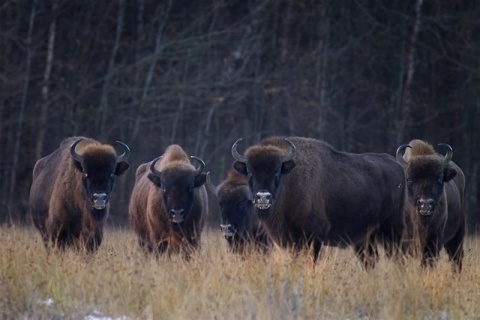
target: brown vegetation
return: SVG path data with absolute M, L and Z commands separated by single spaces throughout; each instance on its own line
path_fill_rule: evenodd
M 352 251 L 328 248 L 314 267 L 309 257 L 303 254 L 295 258 L 288 252 L 275 250 L 268 255 L 252 254 L 243 259 L 229 251 L 219 232 L 204 234 L 202 249 L 187 262 L 177 256 L 156 258 L 141 254 L 132 231 L 106 229 L 104 243 L 95 256 L 88 258 L 68 251 L 62 255 L 47 255 L 40 238 L 34 230 L 26 228 L 1 228 L 0 235 L 0 318 L 45 319 L 59 318 L 82 319 L 88 314 L 99 313 L 112 317 L 126 316 L 130 319 L 253 319 L 380 319 L 402 320 L 417 319 L 474 319 L 480 317 L 480 267 L 480 241 L 474 238 L 467 238 L 463 273 L 453 277 L 450 265 L 443 254 L 436 269 L 422 269 L 417 261 L 408 259 L 403 266 L 381 256 L 377 268 L 369 272 L 364 271 Z

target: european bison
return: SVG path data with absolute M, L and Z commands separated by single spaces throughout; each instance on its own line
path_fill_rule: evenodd
M 170 254 L 182 251 L 188 259 L 192 250 L 199 246 L 204 222 L 208 206 L 208 201 L 205 187 L 206 175 L 203 171 L 205 165 L 202 159 L 194 156 L 189 157 L 179 145 L 170 145 L 163 155 L 148 163 L 141 164 L 136 171 L 136 181 L 131 196 L 129 208 L 129 214 L 130 222 L 137 234 L 140 246 L 147 251 L 159 254 L 166 252 Z M 197 170 L 190 162 L 190 158 L 196 160 L 200 165 Z
M 271 239 L 282 247 L 292 247 L 296 250 L 309 246 L 313 246 L 313 257 L 315 262 L 318 257 L 322 244 L 341 246 L 352 245 L 366 268 L 373 266 L 377 257 L 376 242 L 382 242 L 390 255 L 399 248 L 404 225 L 404 174 L 402 168 L 391 155 L 375 153 L 354 154 L 338 151 L 325 142 L 313 139 L 297 137 L 287 138 L 274 137 L 262 141 L 258 144 L 247 149 L 244 156 L 237 152 L 238 139 L 232 146 L 232 154 L 236 161 L 233 166 L 240 173 L 248 177 L 248 182 L 254 196 L 255 210 Z
M 62 141 L 58 149 L 49 155 L 37 161 L 33 170 L 33 181 L 31 187 L 29 201 L 29 207 L 34 224 L 40 232 L 46 247 L 50 247 L 50 242 L 56 247 L 62 249 L 70 245 L 80 250 L 85 249 L 89 252 L 94 252 L 102 242 L 103 234 L 103 227 L 109 211 L 109 199 L 114 185 L 115 177 L 122 174 L 130 167 L 126 160 L 130 152 L 128 146 L 121 142 L 117 141 L 124 149 L 124 153 L 118 157 L 115 149 L 111 146 L 86 137 L 70 137 Z
M 412 251 L 419 248 L 422 253 L 422 266 L 433 266 L 439 255 L 440 249 L 444 246 L 453 265 L 455 271 L 462 271 L 463 245 L 465 234 L 464 194 L 465 178 L 463 171 L 452 161 L 453 149 L 447 144 L 439 144 L 447 149 L 446 155 L 442 156 L 436 152 L 433 146 L 421 140 L 413 140 L 407 145 L 401 145 L 397 150 L 397 160 L 404 167 L 407 185 L 407 200 L 405 205 L 407 226 L 407 240 L 411 241 L 413 246 Z M 405 153 L 402 157 L 402 152 L 406 149 Z
M 253 199 L 246 176 L 240 174 L 232 168 L 228 171 L 226 179 L 217 187 L 211 182 L 209 173 L 207 176 L 207 185 L 212 193 L 217 197 L 221 214 L 221 223 L 220 227 L 223 234 L 233 252 L 239 253 L 243 253 L 252 248 L 258 249 L 261 251 L 265 251 L 269 245 L 268 237 L 263 229 L 258 218 L 254 213 L 253 204 Z

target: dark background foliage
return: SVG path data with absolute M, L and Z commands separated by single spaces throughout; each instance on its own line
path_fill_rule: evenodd
M 414 138 L 424 139 L 432 143 L 447 142 L 454 148 L 454 159 L 467 175 L 467 210 L 470 232 L 480 221 L 480 134 L 474 130 L 480 125 L 480 2 L 473 0 L 360 0 L 356 1 L 310 0 L 216 0 L 176 1 L 132 0 L 99 1 L 89 0 L 5 0 L 0 5 L 0 178 L 1 222 L 28 222 L 27 203 L 33 165 L 37 159 L 52 152 L 64 137 L 75 135 L 91 136 L 105 142 L 123 141 L 131 146 L 131 170 L 117 181 L 112 202 L 111 222 L 125 225 L 128 201 L 137 165 L 160 155 L 168 144 L 179 143 L 189 154 L 203 157 L 214 181 L 219 182 L 232 163 L 230 147 L 237 138 L 244 137 L 242 148 L 270 135 L 298 135 L 326 140 L 339 150 L 354 152 L 376 151 L 394 154 L 397 146 Z

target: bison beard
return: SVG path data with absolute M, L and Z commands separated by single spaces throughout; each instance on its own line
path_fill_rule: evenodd
M 112 146 L 102 144 L 95 140 L 83 137 L 71 137 L 62 141 L 59 148 L 49 155 L 37 161 L 33 171 L 33 177 L 29 200 L 29 207 L 34 224 L 40 232 L 47 250 L 51 243 L 58 248 L 73 246 L 77 249 L 94 252 L 102 242 L 103 236 L 103 226 L 108 214 L 108 203 L 110 194 L 113 188 L 115 177 L 124 173 L 130 167 L 126 160 L 130 151 L 126 144 L 118 142 L 124 150 L 123 154 L 118 157 Z
M 313 257 L 315 262 L 323 244 L 341 246 L 352 245 L 366 268 L 372 267 L 377 259 L 377 243 L 385 245 L 388 256 L 398 251 L 404 226 L 404 208 L 405 180 L 402 168 L 391 155 L 372 153 L 356 154 L 339 152 L 326 143 L 318 140 L 298 137 L 286 138 L 273 137 L 265 140 L 247 149 L 244 156 L 236 151 L 239 140 L 232 145 L 232 155 L 236 160 L 233 166 L 239 173 L 246 176 L 256 204 L 255 211 L 270 237 L 280 246 L 293 248 L 298 251 L 313 247 Z

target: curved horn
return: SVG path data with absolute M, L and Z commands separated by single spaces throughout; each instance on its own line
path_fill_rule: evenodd
M 208 188 L 212 193 L 216 195 L 216 192 L 217 188 L 213 183 L 211 180 L 210 173 L 210 172 L 207 173 L 206 184 Z
M 411 148 L 411 146 L 407 144 L 401 144 L 397 149 L 396 154 L 396 158 L 397 162 L 399 162 L 402 166 L 406 166 L 407 164 L 406 160 L 403 157 L 403 153 L 406 148 Z
M 121 155 L 117 157 L 117 163 L 120 162 L 121 162 L 127 159 L 130 153 L 130 149 L 129 149 L 128 145 L 120 141 L 116 141 L 117 144 L 121 145 L 124 149 L 124 153 Z
M 190 156 L 191 160 L 192 159 L 198 160 L 196 161 L 199 162 L 200 166 L 195 172 L 195 176 L 197 176 L 201 174 L 202 173 L 205 166 L 205 165 L 204 161 L 200 158 L 195 156 Z
M 296 147 L 293 142 L 286 138 L 284 140 L 289 144 L 291 149 L 290 153 L 282 158 L 282 162 L 286 162 L 292 160 L 294 157 L 296 153 Z
M 232 145 L 231 152 L 234 159 L 240 162 L 246 163 L 246 157 L 238 153 L 237 148 L 237 144 L 244 138 L 240 138 Z
M 79 162 L 83 161 L 82 160 L 82 158 L 77 152 L 76 154 L 75 148 L 78 143 L 84 139 L 78 139 L 71 145 L 70 149 L 70 153 L 73 159 Z
M 162 173 L 155 168 L 155 164 L 161 159 L 164 157 L 162 156 L 156 158 L 151 162 L 150 169 L 151 173 L 159 177 L 161 177 Z
M 447 148 L 447 152 L 443 160 L 443 164 L 445 168 L 446 167 L 452 158 L 453 154 L 453 150 L 451 146 L 449 144 L 445 143 L 439 143 L 438 146 L 443 146 Z

